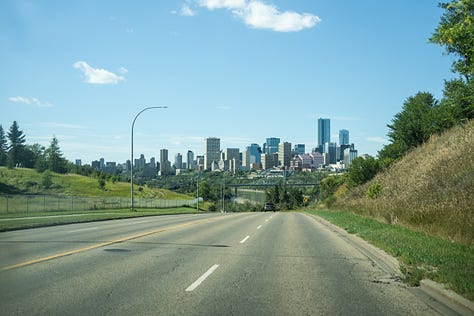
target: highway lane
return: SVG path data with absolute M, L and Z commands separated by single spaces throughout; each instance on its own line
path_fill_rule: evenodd
M 183 215 L 175 215 L 137 218 L 98 222 L 83 223 L 6 232 L 0 235 L 0 248 L 2 252 L 0 259 L 0 269 L 11 266 L 15 264 L 79 249 L 109 241 L 117 240 L 126 236 L 131 236 L 161 228 L 170 227 L 194 220 L 209 219 L 220 215 L 218 214 L 187 214 Z
M 400 284 L 394 281 L 368 259 L 342 239 L 307 215 L 296 213 L 249 213 L 236 215 L 214 215 L 211 219 L 183 227 L 183 224 L 205 218 L 189 216 L 167 219 L 167 224 L 146 222 L 133 224 L 145 226 L 120 233 L 109 233 L 112 239 L 169 225 L 172 229 L 42 262 L 0 272 L 0 307 L 3 315 L 26 314 L 51 315 L 104 315 L 108 314 L 119 315 L 137 314 L 144 315 L 349 315 L 408 315 L 437 314 Z M 79 226 L 80 240 L 92 233 L 92 242 L 103 241 L 108 238 L 96 234 L 110 229 L 89 229 L 95 226 Z M 60 227 L 53 239 L 69 238 L 70 228 Z M 92 224 L 121 227 L 121 221 Z M 47 239 L 48 233 L 40 230 L 42 238 Z

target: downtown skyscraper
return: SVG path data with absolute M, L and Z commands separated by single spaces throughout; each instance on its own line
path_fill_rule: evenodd
M 330 119 L 326 118 L 319 118 L 318 121 L 318 148 L 322 153 L 325 144 L 330 142 Z

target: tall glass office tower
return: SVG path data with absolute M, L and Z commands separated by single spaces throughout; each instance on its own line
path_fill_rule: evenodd
M 319 118 L 318 121 L 318 147 L 323 148 L 325 144 L 330 142 L 330 119 L 324 118 Z
M 349 131 L 344 129 L 343 129 L 339 131 L 339 145 L 349 145 Z
M 281 139 L 272 137 L 273 138 L 267 138 L 266 140 L 265 149 L 265 153 L 278 153 L 279 149 L 280 140 Z

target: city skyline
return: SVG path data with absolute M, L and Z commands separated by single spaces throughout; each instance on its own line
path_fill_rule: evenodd
M 171 158 L 179 152 L 184 156 L 189 149 L 196 153 L 202 153 L 202 140 L 218 134 L 223 148 L 244 148 L 253 143 L 263 144 L 268 136 L 312 148 L 317 146 L 317 118 L 330 118 L 332 130 L 331 142 L 336 142 L 338 129 L 351 130 L 351 142 L 356 143 L 360 154 L 375 155 L 387 142 L 388 124 L 401 109 L 405 100 L 419 91 L 428 91 L 440 99 L 445 80 L 455 77 L 450 70 L 452 57 L 444 55 L 442 47 L 427 42 L 438 24 L 443 10 L 431 1 L 364 2 L 256 0 L 262 10 L 253 13 L 247 0 L 238 1 L 238 7 L 230 7 L 230 2 L 185 0 L 142 3 L 91 1 L 59 4 L 53 1 L 6 0 L 0 2 L 0 40 L 6 49 L 0 51 L 0 67 L 5 70 L 0 79 L 0 123 L 6 131 L 15 120 L 24 132 L 28 144 L 38 143 L 47 147 L 55 135 L 66 160 L 92 161 L 102 156 L 109 161 L 126 161 L 130 156 L 130 130 L 134 116 L 146 107 L 165 106 L 169 108 L 146 111 L 135 123 L 134 152 L 157 158 L 161 148 L 167 148 Z M 283 24 L 284 16 L 292 19 Z
M 290 154 L 292 152 L 296 155 L 312 154 L 316 152 L 327 153 L 331 152 L 333 160 L 331 163 L 344 159 L 344 150 L 348 148 L 356 152 L 354 143 L 349 144 L 349 131 L 345 129 L 339 130 L 338 135 L 339 137 L 338 142 L 328 142 L 327 136 L 331 134 L 330 123 L 330 119 L 324 118 L 318 118 L 318 145 L 306 151 L 307 147 L 303 144 L 287 142 L 274 137 L 268 137 L 261 147 L 258 143 L 249 144 L 244 150 L 237 148 L 224 148 L 220 146 L 222 140 L 217 137 L 208 137 L 203 140 L 204 148 L 202 155 L 204 158 L 203 169 L 208 170 L 212 169 L 211 163 L 223 160 L 239 159 L 236 154 L 241 155 L 240 160 L 241 164 L 245 167 L 250 167 L 253 163 L 263 164 L 265 154 L 274 154 L 287 157 L 285 158 L 286 162 L 281 162 L 281 165 L 289 166 Z M 183 154 L 179 152 L 175 154 L 175 163 L 169 160 L 167 148 L 161 148 L 159 156 L 160 173 L 169 173 L 171 165 L 178 169 L 193 169 L 199 164 L 196 160 L 189 158 L 194 156 L 199 157 L 200 155 L 188 149 L 186 153 L 186 168 L 182 168 L 183 158 Z M 99 164 L 103 166 L 105 162 L 104 157 L 91 162 L 92 167 Z M 140 159 L 134 158 L 135 165 L 139 165 L 138 161 L 142 161 L 142 168 L 145 164 L 144 154 L 140 154 Z M 340 159 L 336 157 L 336 147 L 340 147 Z M 154 164 L 155 156 L 151 156 L 150 163 Z M 124 163 L 118 163 L 128 165 L 129 159 Z M 78 161 L 83 161 L 80 159 L 76 159 L 76 165 Z M 327 142 L 319 145 L 323 140 Z M 193 165 L 189 166 L 190 160 Z

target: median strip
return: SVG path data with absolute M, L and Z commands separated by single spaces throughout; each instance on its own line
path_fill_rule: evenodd
M 228 218 L 223 216 L 222 217 L 208 218 L 194 221 L 183 224 L 165 227 L 158 229 L 142 233 L 121 238 L 85 247 L 49 256 L 31 260 L 13 265 L 2 267 L 0 268 L 0 272 L 6 271 L 27 266 L 59 258 L 95 249 L 113 244 L 119 243 L 143 237 L 162 232 L 177 229 L 182 228 L 201 223 L 210 222 L 225 218 Z

